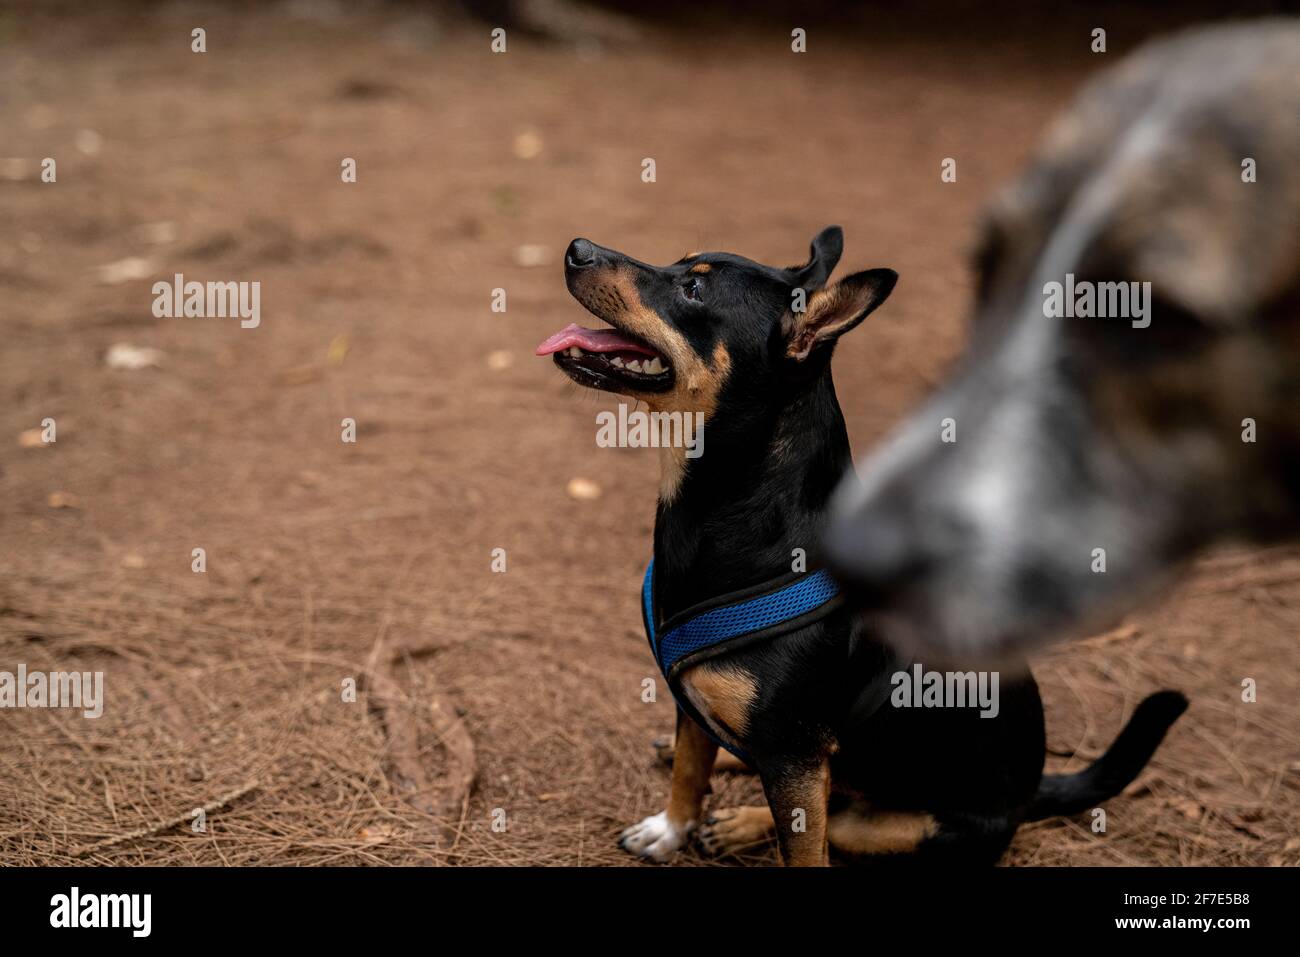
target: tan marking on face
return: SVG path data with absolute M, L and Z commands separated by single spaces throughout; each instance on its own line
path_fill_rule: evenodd
M 663 354 L 665 360 L 673 366 L 675 377 L 673 389 L 665 393 L 631 393 L 642 399 L 654 411 L 701 411 L 707 417 L 712 414 L 730 367 L 730 356 L 720 342 L 715 348 L 711 362 L 704 361 L 689 345 L 681 334 L 641 300 L 630 269 L 618 267 L 592 279 L 579 291 L 578 298 L 593 313 L 611 324 L 646 341 Z
M 881 811 L 865 809 L 859 801 L 852 806 L 831 816 L 827 828 L 828 839 L 831 846 L 841 853 L 865 855 L 907 853 L 914 852 L 920 843 L 938 832 L 938 824 L 931 815 L 919 812 Z
M 659 499 L 666 504 L 672 502 L 677 496 L 684 476 L 686 463 L 684 448 L 676 446 L 660 447 L 660 470 Z
M 690 267 L 689 273 L 700 274 L 708 273 L 711 269 L 711 265 L 707 263 L 701 263 Z
M 686 448 L 674 445 L 661 447 L 660 462 L 660 482 L 659 491 L 661 500 L 666 503 L 673 501 L 680 490 L 687 466 Z M 722 344 L 718 343 L 714 351 L 712 367 L 705 377 L 707 389 L 695 393 L 695 398 L 703 406 L 699 410 L 707 421 L 716 405 L 718 395 L 730 369 L 730 356 Z M 674 390 L 664 396 L 643 396 L 652 410 L 662 412 L 675 411 L 684 407 L 683 415 L 691 415 L 696 410 L 687 405 L 679 405 Z M 654 401 L 659 398 L 663 403 Z
M 682 682 L 688 698 L 711 723 L 721 726 L 714 729 L 724 731 L 729 739 L 742 736 L 748 728 L 749 714 L 757 695 L 757 685 L 753 676 L 738 669 L 707 662 L 690 668 L 684 675 Z
M 590 273 L 573 291 L 574 296 L 592 313 L 615 327 L 644 340 L 655 348 L 674 369 L 674 385 L 668 392 L 654 393 L 630 390 L 626 393 L 645 402 L 652 412 L 702 413 L 705 422 L 712 416 L 731 368 L 731 358 L 724 345 L 718 341 L 709 362 L 700 357 L 680 333 L 644 304 L 636 288 L 633 271 L 624 266 Z M 661 452 L 660 496 L 665 501 L 671 501 L 679 491 L 686 467 L 685 449 L 669 447 Z
M 704 412 L 706 420 L 715 410 L 718 399 L 731 370 L 731 357 L 724 344 L 720 340 L 715 346 L 710 365 L 701 364 L 695 371 L 687 384 L 683 400 L 689 403 L 691 410 Z
M 703 251 L 695 251 L 687 254 L 683 257 L 683 261 L 688 261 L 698 257 L 703 254 Z

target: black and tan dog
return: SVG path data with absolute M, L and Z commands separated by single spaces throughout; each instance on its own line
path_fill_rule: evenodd
M 620 844 L 632 853 L 662 861 L 679 849 L 698 826 L 705 850 L 724 853 L 776 835 L 785 862 L 798 865 L 825 864 L 830 846 L 843 855 L 995 862 L 1023 820 L 1081 811 L 1116 793 L 1137 774 L 1186 704 L 1179 694 L 1164 691 L 1145 700 L 1105 756 L 1077 775 L 1044 777 L 1044 720 L 1037 686 L 1024 670 L 1000 683 L 995 717 L 971 707 L 905 708 L 888 701 L 891 675 L 906 667 L 837 608 L 809 625 L 736 647 L 689 668 L 681 677 L 675 757 L 667 809 L 626 830 Z M 641 399 L 655 411 L 703 413 L 707 453 L 690 460 L 678 449 L 664 450 L 654 541 L 652 624 L 657 627 L 692 607 L 778 579 L 791 570 L 793 554 L 816 543 L 833 489 L 850 462 L 850 449 L 829 366 L 835 342 L 885 300 L 897 278 L 888 268 L 863 271 L 826 285 L 842 251 L 842 232 L 833 226 L 815 238 L 808 264 L 783 270 L 724 253 L 700 253 L 660 269 L 578 238 L 566 252 L 566 284 L 579 302 L 613 329 L 566 328 L 538 347 L 577 383 Z M 769 806 L 719 811 L 700 823 L 719 743 L 743 755 L 761 778 Z
M 963 369 L 864 463 L 861 482 L 849 477 L 838 500 L 827 550 L 833 569 L 891 642 L 934 658 L 983 663 L 1097 629 L 1164 585 L 1202 548 L 1227 538 L 1260 543 L 1300 540 L 1300 33 L 1300 19 L 1280 19 L 1194 30 L 1150 45 L 1097 79 L 1055 125 L 1033 164 L 989 209 L 978 254 L 973 344 Z M 1148 314 L 1135 323 L 1124 318 L 1046 318 L 1045 290 L 1067 281 L 1081 285 L 1149 283 Z M 951 419 L 956 441 L 944 441 L 943 420 Z

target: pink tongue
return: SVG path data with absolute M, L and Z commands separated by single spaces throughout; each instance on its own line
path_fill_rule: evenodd
M 598 353 L 621 352 L 630 352 L 646 356 L 653 357 L 657 354 L 641 344 L 629 339 L 612 329 L 587 329 L 571 323 L 569 326 L 545 340 L 537 348 L 535 354 L 539 356 L 549 355 L 576 345 L 585 351 Z

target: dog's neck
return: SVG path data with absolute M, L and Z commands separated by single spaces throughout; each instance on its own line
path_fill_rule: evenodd
M 662 451 L 663 476 L 655 529 L 656 603 L 661 619 L 706 599 L 778 578 L 802 567 L 813 567 L 827 501 L 852 460 L 847 434 L 828 366 L 813 381 L 777 388 L 785 393 L 775 397 L 770 386 L 749 395 L 729 395 L 705 423 L 705 455 L 687 460 L 680 449 Z

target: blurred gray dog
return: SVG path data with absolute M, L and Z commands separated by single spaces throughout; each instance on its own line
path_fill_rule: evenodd
M 860 608 L 873 613 L 891 642 L 934 659 L 989 661 L 1097 627 L 1167 583 L 1186 560 L 1214 541 L 1231 538 L 1263 543 L 1300 537 L 1300 20 L 1277 19 L 1194 30 L 1148 45 L 1088 86 L 1072 109 L 1057 122 L 1032 166 L 988 211 L 980 248 L 973 345 L 955 378 L 895 432 L 840 489 L 826 548 L 831 566 Z

